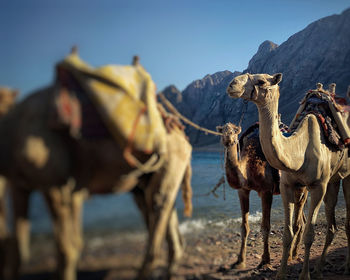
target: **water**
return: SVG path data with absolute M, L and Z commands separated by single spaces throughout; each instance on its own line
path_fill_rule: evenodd
M 176 204 L 180 220 L 180 228 L 181 232 L 186 233 L 193 231 L 200 231 L 212 227 L 230 227 L 234 230 L 239 230 L 241 220 L 240 207 L 237 191 L 230 188 L 227 183 L 216 191 L 218 198 L 211 195 L 208 196 L 204 195 L 210 191 L 224 174 L 222 153 L 214 152 L 198 152 L 194 151 L 192 156 L 193 178 L 192 176 L 193 199 L 193 214 L 192 218 L 185 218 L 182 216 L 183 206 L 180 193 L 177 199 Z M 90 198 L 84 205 L 84 217 L 83 222 L 85 232 L 94 231 L 109 231 L 129 233 L 130 232 L 136 233 L 144 230 L 144 226 L 142 218 L 130 194 L 124 194 L 120 195 L 97 195 Z M 51 224 L 45 204 L 40 194 L 35 193 L 31 199 L 30 217 L 33 225 L 32 230 L 36 233 L 42 233 L 51 232 Z M 258 225 L 261 219 L 261 201 L 256 192 L 252 191 L 250 195 L 250 223 Z M 283 208 L 280 196 L 274 196 L 272 208 L 272 223 L 283 221 Z M 342 192 L 340 192 L 339 199 L 337 207 L 344 207 L 344 202 Z M 320 215 L 324 215 L 323 208 L 321 208 Z

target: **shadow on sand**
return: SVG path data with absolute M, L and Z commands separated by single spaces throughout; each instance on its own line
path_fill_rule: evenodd
M 186 269 L 186 265 L 181 265 L 178 272 L 174 275 L 173 279 L 176 280 L 184 279 L 189 280 L 216 280 L 220 279 L 224 280 L 233 279 L 241 280 L 250 279 L 254 280 L 269 279 L 275 279 L 279 265 L 277 262 L 273 262 L 273 268 L 270 270 L 261 270 L 253 268 L 245 270 L 226 270 L 218 273 L 219 267 L 213 267 L 213 271 L 209 273 L 201 273 L 194 267 L 191 269 Z M 124 265 L 101 270 L 90 271 L 86 270 L 78 270 L 78 280 L 133 280 L 137 274 L 137 267 Z M 344 270 L 342 267 L 346 259 L 346 252 L 347 248 L 343 247 L 329 252 L 326 265 L 324 266 L 323 279 L 328 280 L 341 280 L 350 279 L 350 275 L 343 275 Z M 51 272 L 43 272 L 39 273 L 22 275 L 21 280 L 49 280 L 54 279 L 54 274 Z M 297 260 L 296 260 L 289 264 L 288 275 L 288 279 L 292 280 L 297 279 L 302 267 L 302 262 Z M 158 276 L 152 277 L 151 280 L 158 280 L 165 279 L 159 275 L 165 270 L 161 269 L 157 272 Z M 319 258 L 319 257 L 311 259 L 310 269 L 314 267 Z

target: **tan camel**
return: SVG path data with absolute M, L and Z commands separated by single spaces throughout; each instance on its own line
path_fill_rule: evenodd
M 288 137 L 284 136 L 279 130 L 278 123 L 278 117 L 279 83 L 282 78 L 282 74 L 276 74 L 272 76 L 267 74 L 243 74 L 233 79 L 227 89 L 228 96 L 235 98 L 242 98 L 254 102 L 258 107 L 260 127 L 260 142 L 267 161 L 275 168 L 281 170 L 280 189 L 284 205 L 285 217 L 285 223 L 283 239 L 283 252 L 280 269 L 277 276 L 280 280 L 286 278 L 287 272 L 287 264 L 289 252 L 294 236 L 291 224 L 295 205 L 294 192 L 306 187 L 310 193 L 311 199 L 304 235 L 305 253 L 303 268 L 298 279 L 310 279 L 309 265 L 310 249 L 315 236 L 314 227 L 322 200 L 325 204 L 328 227 L 325 246 L 316 270 L 318 277 L 322 274 L 321 270 L 324 265 L 326 253 L 336 230 L 334 214 L 340 179 L 348 176 L 347 164 L 349 164 L 347 150 L 341 151 L 328 147 L 320 125 L 316 117 L 311 114 L 306 116 L 292 135 Z M 347 205 L 347 218 L 346 229 L 348 240 L 350 237 L 349 215 L 350 207 L 350 181 L 347 177 L 343 182 L 343 188 Z M 346 273 L 350 267 L 349 256 L 346 262 Z
M 223 134 L 221 139 L 225 149 L 225 161 L 226 177 L 229 184 L 233 189 L 237 189 L 239 197 L 242 217 L 241 232 L 241 247 L 238 260 L 230 267 L 236 269 L 242 269 L 246 267 L 246 256 L 247 238 L 250 230 L 248 221 L 249 213 L 249 197 L 251 189 L 256 191 L 261 199 L 262 209 L 262 218 L 261 229 L 263 237 L 264 249 L 261 261 L 259 267 L 266 268 L 270 267 L 269 237 L 270 231 L 270 218 L 273 194 L 279 194 L 279 173 L 277 169 L 272 168 L 266 160 L 261 148 L 258 135 L 249 135 L 256 132 L 260 129 L 258 124 L 253 125 L 242 135 L 239 141 L 238 136 L 242 129 L 229 122 L 221 127 L 217 127 L 217 130 Z M 299 203 L 297 204 L 298 208 L 293 229 L 294 233 L 298 237 L 291 256 L 296 256 L 301 234 L 304 224 L 302 209 L 306 199 L 307 195 L 300 193 Z M 240 159 L 237 155 L 240 154 Z
M 6 220 L 6 203 L 5 199 L 6 189 L 6 179 L 0 175 L 0 276 L 2 272 L 4 267 L 4 262 L 5 252 L 4 250 L 8 234 L 8 230 Z M 0 87 L 0 118 L 2 118 L 14 105 L 16 101 L 18 94 L 18 90 L 11 89 L 6 87 Z
M 168 273 L 173 270 L 183 251 L 182 241 L 179 233 L 177 217 L 174 204 L 180 185 L 185 186 L 185 196 L 189 198 L 191 170 L 190 162 L 192 149 L 182 130 L 175 128 L 166 135 L 167 153 L 162 164 L 153 172 L 145 174 L 130 166 L 123 156 L 123 150 L 115 141 L 106 128 L 93 104 L 80 89 L 74 92 L 80 96 L 79 103 L 82 109 L 82 120 L 86 119 L 85 111 L 89 114 L 86 123 L 98 131 L 97 136 L 74 138 L 70 135 L 69 123 L 63 121 L 57 109 L 57 105 L 62 97 L 59 85 L 55 84 L 30 95 L 20 103 L 8 114 L 0 120 L 0 134 L 8 136 L 0 138 L 0 173 L 6 176 L 11 184 L 14 213 L 14 253 L 5 271 L 5 279 L 18 279 L 20 265 L 29 255 L 29 234 L 28 205 L 30 193 L 36 189 L 43 193 L 51 212 L 58 255 L 57 264 L 58 279 L 71 280 L 76 279 L 76 267 L 83 244 L 81 230 L 82 205 L 87 192 L 92 193 L 107 193 L 125 191 L 132 191 L 136 201 L 144 216 L 149 235 L 144 261 L 138 275 L 140 279 L 148 277 L 154 268 L 161 249 L 162 242 L 166 235 L 169 245 Z M 142 162 L 146 162 L 150 156 L 146 154 L 134 151 L 134 155 Z M 68 107 L 78 101 L 76 97 L 69 95 L 64 97 Z M 73 110 L 66 107 L 68 113 Z

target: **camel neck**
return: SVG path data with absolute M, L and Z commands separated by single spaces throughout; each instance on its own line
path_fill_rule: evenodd
M 280 132 L 278 118 L 278 98 L 269 100 L 264 104 L 257 104 L 259 114 L 260 132 L 260 140 L 265 157 L 272 167 L 282 170 L 291 172 L 296 171 L 301 167 L 299 163 L 302 162 L 297 160 L 303 153 L 301 145 L 298 142 L 298 137 L 286 137 Z M 279 96 L 278 92 L 274 92 L 272 96 Z
M 238 145 L 236 144 L 228 146 L 227 146 L 225 150 L 226 150 L 226 156 L 228 160 L 235 164 L 238 164 L 239 161 L 238 156 Z
M 236 144 L 234 145 L 225 147 L 225 166 L 227 179 L 230 186 L 234 188 L 238 188 L 242 185 L 241 184 L 240 180 L 244 177 L 242 177 L 243 174 L 241 166 L 242 164 L 240 160 L 238 158 L 238 145 Z

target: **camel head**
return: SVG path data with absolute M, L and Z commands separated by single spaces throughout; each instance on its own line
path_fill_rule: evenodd
M 0 117 L 4 115 L 15 105 L 16 99 L 18 95 L 18 90 L 14 90 L 6 87 L 0 87 Z
M 238 143 L 238 135 L 239 135 L 241 131 L 241 127 L 239 126 L 237 126 L 231 123 L 227 123 L 223 126 L 217 126 L 216 129 L 218 132 L 222 133 L 222 139 L 221 137 L 222 142 L 225 147 L 234 145 Z
M 231 81 L 227 89 L 227 93 L 230 97 L 235 98 L 241 98 L 258 103 L 263 103 L 270 99 L 277 98 L 280 96 L 274 96 L 275 89 L 278 88 L 278 85 L 282 79 L 282 74 L 278 73 L 273 75 L 265 74 L 251 74 L 247 73 L 236 77 Z

